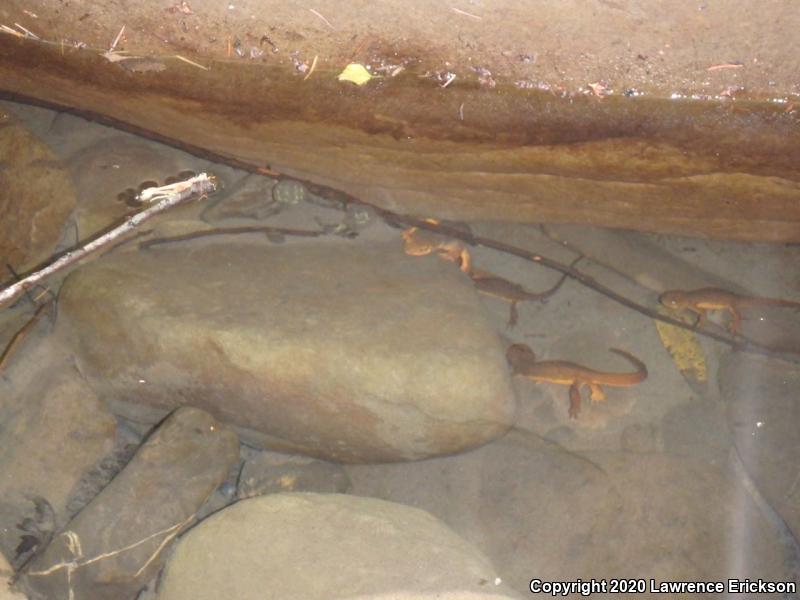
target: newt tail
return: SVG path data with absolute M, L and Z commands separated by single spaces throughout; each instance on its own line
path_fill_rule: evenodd
M 622 356 L 634 365 L 636 371 L 624 373 L 598 371 L 572 362 L 558 360 L 536 361 L 534 352 L 526 344 L 513 344 L 507 349 L 506 356 L 513 375 L 520 375 L 537 382 L 557 383 L 570 386 L 569 394 L 570 400 L 569 416 L 576 419 L 580 411 L 582 390 L 584 386 L 589 387 L 591 400 L 595 402 L 604 400 L 606 396 L 600 386 L 629 387 L 644 381 L 648 375 L 646 365 L 630 353 L 617 349 L 610 349 L 610 351 Z

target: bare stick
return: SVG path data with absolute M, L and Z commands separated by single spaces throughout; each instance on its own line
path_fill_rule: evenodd
M 65 254 L 49 265 L 0 291 L 0 307 L 9 304 L 31 287 L 48 277 L 81 260 L 135 230 L 140 224 L 158 214 L 179 204 L 196 195 L 205 195 L 216 190 L 215 180 L 204 172 L 187 180 L 160 187 L 146 189 L 138 197 L 143 202 L 158 202 L 154 205 L 132 216 L 119 226 L 81 247 Z
M 308 10 L 313 14 L 322 20 L 327 26 L 333 30 L 335 29 L 333 25 L 320 13 L 317 11 L 313 9 L 309 8 Z
M 30 333 L 46 311 L 53 306 L 54 299 L 53 298 L 40 305 L 34 314 L 29 320 L 13 337 L 0 357 L 0 372 L 1 374 L 10 358 L 15 351 L 22 343 L 29 333 Z
M 304 237 L 319 237 L 324 235 L 322 231 L 304 230 L 266 226 L 243 226 L 241 227 L 235 227 L 219 228 L 195 231 L 180 235 L 151 239 L 144 241 L 139 244 L 139 249 L 146 249 L 157 245 L 187 241 L 210 236 L 230 235 L 260 233 L 261 234 L 273 234 Z

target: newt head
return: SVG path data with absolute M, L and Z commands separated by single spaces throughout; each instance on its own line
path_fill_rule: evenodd
M 535 354 L 530 347 L 525 344 L 516 343 L 509 346 L 506 352 L 506 358 L 513 375 L 522 373 L 526 371 L 526 367 L 530 367 L 536 360 Z
M 726 311 L 730 316 L 728 328 L 732 335 L 738 334 L 743 317 L 741 311 L 748 309 L 768 308 L 772 307 L 795 308 L 800 308 L 800 302 L 775 298 L 742 295 L 721 288 L 702 288 L 697 290 L 684 291 L 676 290 L 665 292 L 660 296 L 660 302 L 669 308 L 686 308 L 694 312 L 699 316 L 694 327 L 699 328 L 706 322 L 708 311 Z
M 660 303 L 664 306 L 671 309 L 680 309 L 688 307 L 688 301 L 684 292 L 677 290 L 673 290 L 662 293 L 659 297 Z
M 404 249 L 405 253 L 411 256 L 423 256 L 432 253 L 439 247 L 446 242 L 446 237 L 427 230 L 416 227 L 411 227 L 402 231 L 401 235 L 404 241 Z

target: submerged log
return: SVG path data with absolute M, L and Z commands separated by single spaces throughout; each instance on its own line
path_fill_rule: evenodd
M 587 80 L 581 87 L 517 80 L 519 67 L 501 67 L 521 56 L 513 47 L 518 32 L 510 32 L 509 55 L 475 47 L 471 66 L 460 48 L 428 50 L 410 35 L 404 49 L 346 26 L 327 32 L 319 44 L 329 55 L 313 55 L 314 41 L 298 33 L 294 55 L 288 29 L 235 32 L 236 15 L 225 28 L 208 15 L 195 14 L 186 2 L 168 9 L 140 7 L 135 27 L 128 22 L 125 36 L 109 25 L 107 2 L 77 3 L 102 14 L 85 48 L 66 30 L 71 18 L 37 20 L 39 40 L 0 34 L 0 90 L 9 98 L 31 98 L 105 117 L 175 140 L 347 192 L 367 202 L 401 212 L 449 219 L 586 224 L 725 239 L 800 242 L 800 132 L 796 110 L 788 100 L 778 104 L 758 89 L 747 98 L 721 83 L 716 97 L 695 94 L 696 100 L 669 98 L 666 91 L 680 79 L 664 75 L 644 94 L 630 86 L 632 77 L 618 74 L 617 89 Z M 362 86 L 336 79 L 349 60 L 371 64 L 374 78 Z M 733 77 L 741 62 L 704 67 L 687 88 L 701 88 L 703 78 Z M 49 8 L 25 2 L 26 12 L 46 12 Z M 307 14 L 318 27 L 330 29 L 317 14 Z M 489 16 L 454 14 L 470 21 Z

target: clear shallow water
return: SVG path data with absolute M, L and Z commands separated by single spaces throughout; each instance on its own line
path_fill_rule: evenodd
M 659 581 L 723 581 L 730 577 L 784 581 L 797 579 L 797 533 L 800 528 L 800 505 L 797 384 L 800 374 L 795 357 L 738 352 L 709 338 L 657 328 L 652 319 L 571 278 L 545 301 L 520 301 L 516 325 L 509 329 L 509 299 L 480 293 L 480 327 L 493 331 L 499 348 L 526 343 L 540 360 L 568 361 L 604 372 L 632 371 L 626 359 L 607 352 L 609 348 L 625 349 L 647 365 L 648 377 L 636 386 L 601 386 L 607 399 L 592 403 L 585 388 L 578 418 L 571 418 L 569 386 L 514 376 L 511 384 L 517 404 L 508 433 L 477 449 L 414 463 L 337 465 L 243 447 L 241 468 L 258 464 L 253 481 L 272 481 L 272 486 L 250 483 L 244 496 L 283 490 L 338 492 L 393 501 L 427 510 L 486 555 L 509 590 L 526 597 L 529 579 L 560 580 L 625 577 Z M 375 243 L 404 252 L 401 230 L 368 213 L 347 212 L 297 186 L 215 165 L 159 145 L 62 115 L 14 106 L 24 123 L 50 147 L 75 182 L 77 207 L 64 231 L 63 245 L 100 231 L 133 209 L 126 191 L 188 171 L 214 173 L 224 185 L 210 200 L 195 202 L 149 224 L 149 239 L 191 235 L 214 228 L 273 227 L 277 231 L 221 234 L 163 244 L 172 251 L 201 252 L 209 243 L 221 253 L 235 243 L 284 250 L 311 244 L 352 244 L 368 253 Z M 571 226 L 533 227 L 499 223 L 470 223 L 472 233 L 536 252 L 565 265 L 580 257 L 575 269 L 647 308 L 657 309 L 660 291 L 711 286 L 776 298 L 799 299 L 798 247 L 727 243 Z M 32 387 L 30 375 L 45 360 L 83 350 L 50 340 L 50 317 L 16 349 L 5 374 L 3 417 L 8 424 L 31 395 L 46 393 Z M 469 249 L 473 267 L 534 293 L 553 288 L 560 274 L 518 258 L 484 247 Z M 791 350 L 800 319 L 794 308 L 755 308 L 745 310 L 741 333 Z M 95 452 L 115 457 L 150 429 L 137 413 L 138 422 L 120 420 L 116 455 L 108 444 Z M 23 304 L 3 316 L 2 343 L 8 343 L 33 310 Z M 238 496 L 243 483 L 238 467 L 212 499 L 217 508 Z M 70 489 L 52 489 L 42 483 L 36 495 L 65 506 L 55 521 L 67 522 Z M 13 531 L 31 505 L 10 502 L 3 526 Z M 443 327 L 439 339 L 442 355 L 449 356 L 463 332 Z M 248 281 L 254 263 L 231 258 L 228 270 Z M 95 472 L 97 490 L 124 461 L 107 459 L 105 468 Z M 198 260 L 187 279 L 205 280 L 217 273 Z M 139 252 L 138 239 L 95 261 Z M 726 315 L 713 312 L 711 330 L 725 336 Z M 452 241 L 434 236 L 425 242 L 438 254 Z M 380 347 L 382 330 L 371 324 L 364 338 Z M 310 240 L 277 229 L 325 233 Z M 463 274 L 459 294 L 470 292 L 471 280 Z M 347 287 L 329 302 L 347 304 Z M 331 327 L 331 348 L 344 337 Z M 282 302 L 292 304 L 292 285 L 288 284 Z M 397 370 L 407 369 L 407 357 L 398 357 Z M 454 295 L 452 311 L 461 311 L 462 301 Z M 176 282 L 174 294 L 192 294 Z M 242 314 L 225 315 L 234 327 Z M 54 481 L 81 475 L 64 471 Z M 220 384 L 200 377 L 197 386 Z M 311 313 L 307 322 L 326 327 Z M 364 425 L 353 419 L 350 434 Z M 420 312 L 429 306 L 421 293 Z M 11 485 L 8 497 L 22 492 Z M 344 371 L 359 367 L 344 361 Z M 188 391 L 179 398 L 191 405 Z M 77 337 L 91 340 L 91 330 Z M 9 539 L 4 548 L 18 549 Z

